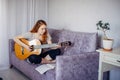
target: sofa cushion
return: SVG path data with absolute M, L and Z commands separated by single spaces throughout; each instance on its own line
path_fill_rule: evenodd
M 61 33 L 62 33 L 62 30 L 50 29 L 48 29 L 48 31 L 50 34 L 52 38 L 52 42 L 55 43 L 57 43 L 59 41 Z
M 62 34 L 63 30 L 58 30 L 49 28 L 48 30 L 52 38 L 52 42 L 54 43 L 58 43 L 60 38 L 61 38 L 60 35 Z M 65 53 L 64 52 L 64 48 L 62 46 L 61 50 L 61 54 Z
M 96 44 L 97 38 L 97 33 L 92 33 L 78 32 L 74 32 L 66 30 L 63 30 L 59 36 L 59 42 L 66 41 L 67 40 L 72 42 L 73 43 L 71 47 L 67 47 L 64 52 L 65 55 L 68 54 L 66 55 L 71 54 L 79 54 L 83 52 L 92 52 L 96 50 L 96 48 L 97 42 Z
M 47 80 L 57 80 L 55 79 L 56 75 L 56 70 L 54 69 L 50 69 L 52 70 L 49 70 L 45 73 Z

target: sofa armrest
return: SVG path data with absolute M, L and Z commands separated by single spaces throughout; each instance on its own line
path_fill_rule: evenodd
M 93 52 L 92 54 L 87 53 L 78 55 L 64 56 L 58 56 L 56 60 L 56 80 L 97 80 L 98 76 L 98 68 L 99 60 L 99 56 L 97 52 Z
M 9 39 L 9 54 L 11 54 L 14 50 L 14 43 L 15 43 L 13 39 Z

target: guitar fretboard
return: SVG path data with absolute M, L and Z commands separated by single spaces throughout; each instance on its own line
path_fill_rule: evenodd
M 58 46 L 58 44 L 54 43 L 53 44 L 49 44 L 39 45 L 35 45 L 34 44 L 33 49 L 39 49 L 42 48 L 40 49 L 45 48 L 49 48 Z

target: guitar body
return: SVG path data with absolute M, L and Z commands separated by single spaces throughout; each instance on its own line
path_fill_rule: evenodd
M 55 42 L 55 44 L 51 44 L 41 45 L 41 42 L 40 41 L 36 39 L 29 41 L 23 38 L 19 40 L 21 40 L 24 44 L 31 46 L 33 50 L 32 51 L 28 51 L 27 49 L 16 43 L 15 44 L 14 46 L 15 50 L 15 54 L 17 58 L 21 60 L 25 60 L 27 58 L 31 55 L 33 54 L 38 55 L 41 53 L 42 49 L 43 48 L 47 48 L 54 47 L 60 45 L 61 47 L 64 46 L 70 46 L 71 44 L 71 42 L 69 41 L 61 42 L 60 44 L 56 44 Z
M 36 49 L 32 51 L 28 51 L 27 49 L 16 43 L 15 42 L 15 47 L 14 45 L 15 50 L 15 54 L 17 58 L 21 60 L 25 60 L 27 58 L 31 55 L 34 54 L 39 55 L 40 54 L 42 50 L 40 49 Z M 23 38 L 21 39 L 20 39 L 24 44 L 29 45 L 41 45 L 40 41 L 38 40 L 33 41 L 36 42 L 34 44 L 30 44 L 29 41 Z

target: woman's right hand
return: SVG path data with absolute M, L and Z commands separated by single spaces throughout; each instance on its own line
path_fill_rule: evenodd
M 19 39 L 21 38 L 25 38 L 22 36 L 18 36 L 14 38 L 14 41 L 20 45 L 22 46 L 29 51 L 32 51 L 33 49 L 32 50 L 31 46 L 25 44 Z
M 28 46 L 24 47 L 29 51 L 32 51 L 32 49 L 33 51 L 32 46 Z

